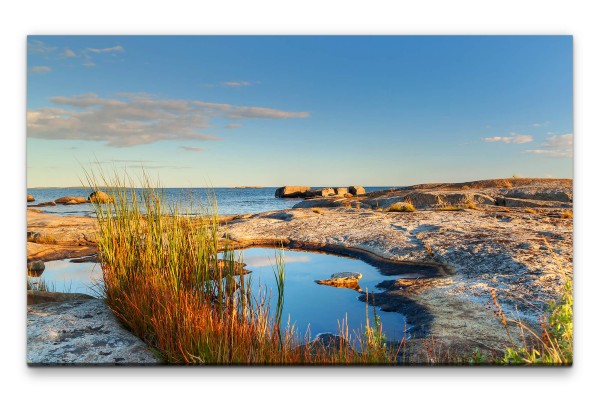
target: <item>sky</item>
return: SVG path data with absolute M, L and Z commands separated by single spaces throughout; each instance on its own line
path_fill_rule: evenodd
M 398 186 L 429 182 L 456 182 L 515 176 L 573 178 L 573 59 L 572 36 L 28 36 L 27 47 L 27 187 L 60 187 L 85 185 L 85 172 L 126 172 L 135 177 L 144 171 L 165 187 L 206 187 L 307 185 L 312 186 Z

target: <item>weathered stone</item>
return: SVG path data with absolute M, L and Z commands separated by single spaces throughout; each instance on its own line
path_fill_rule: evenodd
M 349 188 L 348 186 L 348 191 L 353 195 L 361 195 L 366 193 L 365 189 L 361 186 L 350 186 Z
M 88 201 L 83 197 L 79 197 L 65 196 L 67 197 L 62 197 L 55 200 L 54 203 L 59 204 L 78 204 L 87 203 Z
M 121 326 L 113 314 L 102 300 L 77 300 L 76 301 L 47 303 L 27 306 L 27 363 L 31 365 L 155 365 L 161 362 L 140 339 Z
M 114 199 L 104 192 L 100 191 L 94 191 L 88 196 L 88 200 L 91 202 L 96 203 L 113 203 Z
M 332 188 L 320 188 L 322 189 L 317 189 L 311 190 L 306 192 L 305 197 L 326 197 L 335 195 L 335 190 Z
M 498 196 L 496 199 L 496 204 L 499 206 L 513 207 L 526 208 L 569 208 L 573 205 L 571 203 L 555 201 L 548 201 L 529 199 L 507 198 L 509 197 Z
M 455 205 L 456 206 L 464 205 L 469 203 L 494 205 L 497 201 L 495 199 L 487 195 L 468 191 L 457 192 L 443 191 L 428 191 L 424 192 L 412 192 L 404 196 L 404 200 L 412 203 L 416 207 L 420 209 L 433 208 L 441 206 Z
M 35 199 L 32 195 L 28 194 L 27 197 L 27 202 L 34 202 L 35 200 Z
M 362 274 L 358 272 L 342 272 L 331 275 L 330 279 L 322 280 L 315 280 L 316 284 L 326 285 L 341 288 L 348 288 L 356 290 L 361 291 L 358 281 L 362 278 Z
M 307 186 L 285 186 L 277 189 L 274 196 L 281 198 L 295 198 L 302 197 L 306 196 L 306 194 L 311 188 Z
M 44 202 L 33 205 L 28 205 L 28 207 L 40 207 L 55 206 L 57 205 L 56 202 L 52 201 L 48 202 Z
M 39 260 L 32 260 L 27 262 L 27 274 L 30 276 L 34 277 L 38 277 L 42 274 L 45 269 L 45 265 L 43 261 Z
M 506 198 L 513 198 L 545 201 L 568 202 L 572 202 L 573 195 L 571 188 L 565 188 L 529 186 L 530 187 L 519 187 L 501 190 L 497 191 Z
M 294 218 L 292 217 L 295 217 L 291 214 L 286 212 L 273 212 L 275 213 L 270 213 L 262 215 L 261 217 L 271 219 L 288 221 Z
M 52 292 L 48 291 L 28 290 L 27 293 L 27 305 L 39 304 L 43 303 L 54 302 L 61 302 L 78 300 L 95 299 L 95 298 L 91 296 L 86 294 L 76 293 L 72 293 Z
M 338 188 L 334 188 L 335 194 L 335 195 L 342 196 L 343 196 L 348 193 L 348 188 L 346 187 L 336 187 Z
M 339 207 L 344 206 L 347 201 L 344 199 L 337 199 L 317 198 L 312 199 L 307 199 L 298 203 L 293 206 L 294 209 L 301 208 L 326 207 Z

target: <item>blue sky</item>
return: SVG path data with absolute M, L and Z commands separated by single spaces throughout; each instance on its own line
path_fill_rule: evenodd
M 162 185 L 175 187 L 259 185 L 266 186 L 295 185 L 405 185 L 426 182 L 462 181 L 515 176 L 572 178 L 573 117 L 572 112 L 572 38 L 568 36 L 298 36 L 294 37 L 228 36 L 32 36 L 28 37 L 27 128 L 27 178 L 29 187 L 80 185 L 84 169 L 126 170 L 135 175 L 143 167 L 150 175 L 159 177 Z

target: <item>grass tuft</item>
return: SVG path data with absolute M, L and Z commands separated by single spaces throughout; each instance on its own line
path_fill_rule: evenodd
M 281 327 L 284 298 L 285 270 L 283 255 L 277 255 L 275 268 L 277 307 L 272 311 L 266 289 L 251 292 L 252 275 L 241 274 L 242 265 L 235 262 L 232 244 L 221 240 L 216 198 L 209 199 L 208 206 L 190 204 L 186 207 L 165 204 L 162 192 L 144 175 L 140 186 L 127 176 L 123 179 L 114 176 L 110 181 L 101 176 L 102 186 L 116 202 L 107 204 L 94 204 L 98 226 L 98 245 L 103 277 L 102 292 L 111 310 L 130 330 L 158 352 L 168 364 L 396 364 L 398 351 L 381 345 L 375 330 L 366 330 L 364 334 L 353 337 L 343 325 L 340 334 L 345 340 L 333 348 L 303 346 L 293 326 Z M 87 176 L 92 190 L 99 188 L 95 176 Z M 223 262 L 219 262 L 219 251 L 223 251 Z M 192 216 L 200 210 L 200 216 Z M 138 185 L 142 190 L 133 190 Z
M 414 212 L 417 210 L 413 204 L 409 202 L 403 202 L 401 203 L 397 203 L 390 206 L 387 210 L 387 212 Z
M 568 219 L 573 219 L 573 212 L 571 211 L 564 211 L 560 216 L 561 218 Z

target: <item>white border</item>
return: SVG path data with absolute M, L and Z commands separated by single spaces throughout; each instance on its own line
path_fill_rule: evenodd
M 178 0 L 134 2 L 120 0 L 86 1 L 47 0 L 5 3 L 0 17 L 2 112 L 2 176 L 5 184 L 1 199 L 3 215 L 10 221 L 2 229 L 2 248 L 10 256 L 1 267 L 4 271 L 2 342 L 4 395 L 17 392 L 30 398 L 61 399 L 78 397 L 88 400 L 131 397 L 136 399 L 238 396 L 245 398 L 287 398 L 291 396 L 314 398 L 431 397 L 449 399 L 469 398 L 498 399 L 524 398 L 529 396 L 558 398 L 580 396 L 594 384 L 598 346 L 595 341 L 599 326 L 595 297 L 599 267 L 592 251 L 597 247 L 598 181 L 594 179 L 598 170 L 598 84 L 600 72 L 597 13 L 591 6 L 576 5 L 572 2 L 549 0 L 540 1 L 506 0 L 499 2 L 457 0 L 449 1 L 338 1 L 314 0 L 292 1 L 275 0 L 188 2 Z M 423 368 L 378 369 L 336 368 L 290 368 L 134 369 L 32 369 L 25 367 L 25 328 L 22 266 L 25 255 L 24 203 L 25 193 L 25 43 L 27 34 L 573 34 L 575 53 L 575 269 L 576 321 L 575 365 L 572 369 Z

